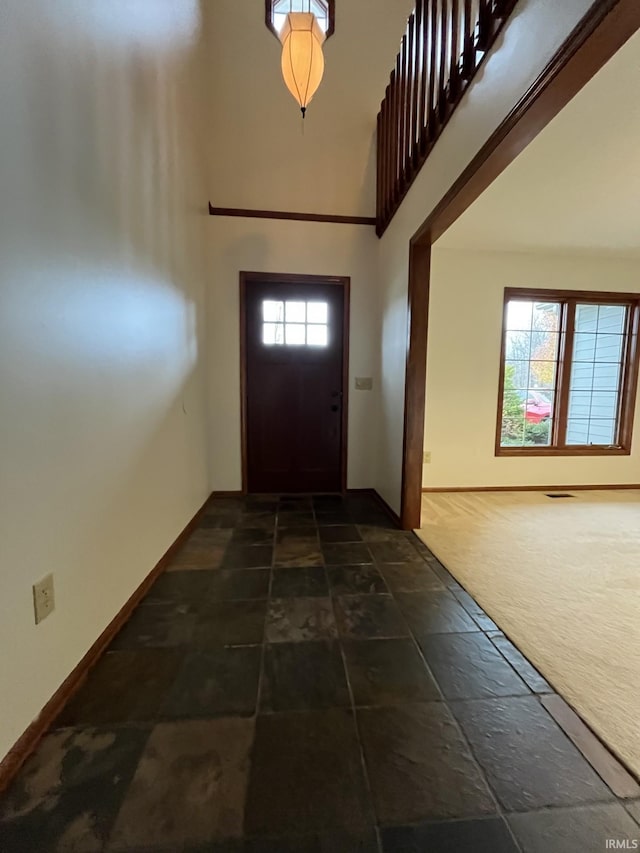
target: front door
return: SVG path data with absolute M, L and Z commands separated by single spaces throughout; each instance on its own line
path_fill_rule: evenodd
M 345 343 L 348 280 L 330 280 L 311 277 L 245 275 L 242 280 L 244 304 L 245 396 L 246 484 L 249 492 L 340 492 L 343 488 L 344 421 L 343 416 L 343 377 L 346 360 Z

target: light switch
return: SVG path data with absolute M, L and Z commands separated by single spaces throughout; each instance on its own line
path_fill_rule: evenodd
M 355 382 L 355 386 L 356 390 L 372 390 L 373 382 L 372 377 L 356 377 Z

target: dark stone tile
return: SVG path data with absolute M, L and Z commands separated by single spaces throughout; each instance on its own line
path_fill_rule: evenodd
M 405 561 L 415 561 L 418 557 L 417 551 L 409 540 L 405 538 L 401 538 L 390 541 L 369 541 L 368 544 L 370 551 L 374 559 L 377 563 L 399 563 Z
M 353 520 L 357 525 L 376 526 L 387 529 L 398 530 L 397 525 L 385 512 L 380 510 L 376 507 L 370 507 L 353 505 L 349 507 L 349 512 Z
M 435 590 L 408 594 L 402 593 L 397 594 L 396 598 L 404 615 L 412 629 L 418 635 L 437 633 L 462 632 L 472 632 L 477 631 L 478 627 L 464 609 L 447 590 Z
M 274 549 L 272 545 L 237 545 L 231 544 L 227 549 L 222 564 L 222 568 L 231 569 L 267 568 L 272 565 Z
M 319 535 L 321 542 L 332 543 L 349 543 L 362 541 L 362 538 L 356 526 L 355 525 L 343 524 L 345 525 L 319 526 Z
M 233 531 L 229 529 L 221 529 L 199 528 L 191 535 L 187 541 L 171 560 L 167 571 L 175 571 L 218 568 L 223 557 L 225 550 Z
M 323 509 L 316 507 L 315 512 L 315 517 L 318 525 L 332 525 L 353 524 L 354 520 L 348 509 Z
M 377 817 L 380 823 L 411 823 L 419 821 L 496 813 L 496 809 L 485 782 L 476 767 L 469 750 L 448 708 L 441 702 L 370 709 L 358 710 L 358 720 Z
M 269 603 L 265 632 L 265 638 L 268 643 L 289 642 L 298 642 L 308 640 L 332 639 L 336 637 L 337 633 L 330 599 L 325 597 L 306 597 L 302 598 L 274 598 Z
M 348 594 L 361 594 L 389 593 L 384 580 L 375 566 L 367 564 L 360 565 L 330 566 L 327 570 L 332 593 L 337 595 Z
M 179 552 L 171 561 L 166 568 L 166 572 L 176 572 L 202 570 L 208 571 L 219 568 L 223 560 L 227 545 L 220 544 L 211 546 L 205 550 L 185 549 Z
M 279 545 L 284 545 L 292 543 L 300 544 L 302 543 L 315 545 L 318 548 L 318 528 L 315 526 L 310 526 L 293 527 L 289 528 L 278 528 L 276 532 L 276 543 Z
M 345 502 L 343 497 L 340 495 L 323 494 L 319 495 L 313 495 L 312 500 L 314 507 L 318 510 L 324 511 L 343 507 Z
M 558 806 L 610 800 L 612 796 L 607 788 L 535 698 L 531 696 L 505 699 L 491 699 L 452 703 L 452 708 L 504 809 L 522 811 L 548 806 Z
M 206 514 L 200 519 L 200 527 L 208 529 L 219 529 L 230 530 L 235 527 L 239 519 L 239 512 L 233 511 L 227 511 L 225 512 Z
M 189 548 L 205 550 L 217 545 L 227 545 L 233 534 L 233 530 L 217 528 L 198 527 L 193 531 L 185 542 L 184 549 L 189 549 Z
M 323 559 L 317 539 L 312 540 L 307 539 L 305 540 L 291 540 L 279 543 L 276 546 L 274 554 L 274 565 L 281 568 L 297 566 L 302 567 L 323 566 Z
M 241 836 L 249 765 L 249 758 L 254 726 L 253 720 L 242 718 L 160 723 L 152 732 L 115 824 L 110 850 L 116 851 L 139 847 L 164 846 L 176 851 L 220 838 L 233 838 Z
M 278 509 L 282 512 L 291 511 L 305 511 L 310 512 L 313 508 L 313 502 L 311 497 L 307 497 L 296 495 L 281 495 L 279 499 Z
M 207 605 L 200 618 L 195 634 L 197 646 L 208 647 L 226 645 L 249 645 L 262 643 L 263 639 L 267 601 L 238 601 L 214 602 Z
M 275 508 L 272 510 L 258 510 L 246 511 L 238 518 L 235 526 L 240 529 L 251 529 L 262 528 L 274 531 L 276 520 L 276 513 Z
M 358 528 L 363 540 L 369 542 L 388 542 L 403 541 L 408 539 L 413 535 L 401 530 L 394 528 L 382 527 L 378 525 L 372 525 L 360 524 Z
M 357 832 L 326 832 L 309 834 L 302 836 L 291 836 L 266 839 L 246 839 L 241 853 L 380 853 L 374 829 Z M 234 853 L 232 849 L 228 850 L 220 848 L 219 853 Z M 219 852 L 215 847 L 213 853 Z
M 161 574 L 143 600 L 144 605 L 169 603 L 186 604 L 197 606 L 205 600 L 216 572 L 204 570 L 188 570 Z
M 430 558 L 425 558 L 428 565 L 432 568 L 434 572 L 448 589 L 452 590 L 461 590 L 463 589 L 450 572 L 434 557 Z
M 503 818 L 485 818 L 473 820 L 460 820 L 422 824 L 409 827 L 390 827 L 382 830 L 383 853 L 441 853 L 520 853 Z
M 472 596 L 467 593 L 464 589 L 454 589 L 453 593 L 457 599 L 482 630 L 486 632 L 493 632 L 499 629 L 495 622 L 489 618 L 485 612 L 475 600 Z
M 279 495 L 261 494 L 263 495 L 249 495 L 244 497 L 243 502 L 244 511 L 248 513 L 269 513 L 267 512 L 276 513 L 280 500 Z
M 463 699 L 508 696 L 515 695 L 527 695 L 531 692 L 513 669 L 496 650 L 489 639 L 481 633 L 423 635 L 418 640 L 426 659 L 446 699 Z
M 324 567 L 289 567 L 274 569 L 272 581 L 271 596 L 278 598 L 318 596 L 327 596 L 329 591 Z
M 211 588 L 208 594 L 208 600 L 235 600 L 264 599 L 268 597 L 271 569 L 250 569 L 244 570 L 239 569 L 235 570 L 219 570 L 212 582 Z
M 168 648 L 188 645 L 192 641 L 197 621 L 197 604 L 187 604 L 169 603 L 143 604 L 137 607 L 111 644 L 110 649 Z
M 265 664 L 261 708 L 266 711 L 305 710 L 333 707 L 346 707 L 350 705 L 350 698 L 346 682 L 342 658 L 338 644 L 334 642 L 307 642 L 303 643 L 279 643 L 268 645 L 265 650 Z
M 636 822 L 640 825 L 640 800 L 635 800 L 633 801 L 627 801 L 625 804 L 626 808 L 630 815 L 634 818 Z
M 338 544 L 328 543 L 322 543 L 322 552 L 327 565 L 371 564 L 373 561 L 369 548 L 363 543 Z
M 398 564 L 379 564 L 379 568 L 389 588 L 395 593 L 405 593 L 422 592 L 430 590 L 443 590 L 444 586 L 432 570 L 422 561 L 409 561 Z
M 541 704 L 577 748 L 602 780 L 606 783 L 613 794 L 622 799 L 640 797 L 640 785 L 603 744 L 562 697 L 555 694 L 540 695 Z
M 625 812 L 622 806 L 617 804 L 597 805 L 568 809 L 555 809 L 508 816 L 508 820 L 521 846 L 524 853 L 597 853 L 615 848 L 606 844 L 609 839 L 618 842 L 618 848 L 632 849 L 638 849 L 640 845 L 640 829 Z
M 391 596 L 385 595 L 353 595 L 351 596 L 340 596 L 335 599 L 336 618 L 341 636 L 353 639 L 366 639 L 403 637 L 408 635 L 408 629 L 396 604 Z
M 91 671 L 85 683 L 64 709 L 56 722 L 56 726 L 113 724 L 131 721 L 146 721 L 154 718 L 161 704 L 171 689 L 183 659 L 183 653 L 176 650 L 139 649 L 134 651 L 111 651 L 104 655 Z
M 442 698 L 438 688 L 426 667 L 413 641 L 408 639 L 371 640 L 367 642 L 349 641 L 343 643 L 351 687 L 356 705 L 386 705 L 437 700 Z
M 205 507 L 204 514 L 206 516 L 214 514 L 225 514 L 231 512 L 239 512 L 244 509 L 246 497 L 240 495 L 234 496 L 215 496 L 210 498 Z
M 542 676 L 507 638 L 503 634 L 499 633 L 491 636 L 491 640 L 497 649 L 516 670 L 520 676 L 534 693 L 552 693 L 553 689 Z
M 232 545 L 272 545 L 274 538 L 274 531 L 270 528 L 250 528 L 238 528 L 234 530 L 231 540 Z
M 245 815 L 245 831 L 247 835 L 268 835 L 285 834 L 295 827 L 301 834 L 343 829 L 362 830 L 370 823 L 359 747 L 352 712 L 345 710 L 332 710 L 271 714 L 258 717 Z
M 262 651 L 260 645 L 250 647 L 222 648 L 194 653 L 187 657 L 162 708 L 161 716 L 172 718 L 191 718 L 238 714 L 251 714 L 255 712 Z
M 104 849 L 109 833 L 149 734 L 147 729 L 136 727 L 111 730 L 102 728 L 64 729 L 45 736 L 0 802 L 0 848 L 7 853 L 44 853 L 48 851 L 100 851 Z
M 312 511 L 284 511 L 279 508 L 277 523 L 279 528 L 289 528 L 310 526 L 315 524 L 315 518 Z

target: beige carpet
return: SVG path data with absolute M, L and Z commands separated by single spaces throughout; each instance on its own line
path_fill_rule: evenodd
M 423 496 L 423 526 L 417 534 L 552 684 L 623 761 L 640 777 L 640 491 L 577 491 L 572 499 L 551 499 L 538 492 L 431 494 Z

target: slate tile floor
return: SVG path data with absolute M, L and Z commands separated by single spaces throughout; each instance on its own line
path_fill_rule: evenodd
M 58 851 L 188 853 L 567 853 L 604 852 L 607 839 L 630 842 L 640 838 L 640 801 L 618 801 L 538 701 L 552 689 L 415 536 L 397 531 L 370 497 L 265 497 L 212 499 L 200 525 L 146 597 L 0 802 L 0 852 L 7 853 Z

